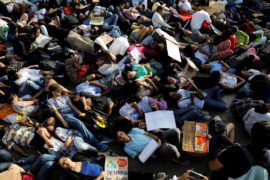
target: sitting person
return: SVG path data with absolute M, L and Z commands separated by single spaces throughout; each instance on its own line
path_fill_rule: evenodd
M 186 165 L 188 164 L 187 160 L 183 158 L 177 148 L 180 144 L 180 130 L 177 128 L 168 130 L 163 133 L 162 133 L 161 137 L 163 141 L 155 135 L 138 128 L 132 128 L 131 122 L 129 122 L 125 120 L 120 120 L 120 121 L 116 123 L 116 131 L 117 141 L 125 143 L 124 151 L 132 158 L 138 158 L 140 154 L 151 140 L 154 139 L 159 145 L 159 147 L 156 152 L 158 156 L 168 159 L 172 159 L 173 161 L 174 162 L 182 165 Z

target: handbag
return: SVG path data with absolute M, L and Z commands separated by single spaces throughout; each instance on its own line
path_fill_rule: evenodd
M 86 112 L 86 113 L 82 120 L 84 121 L 85 125 L 98 130 L 103 130 L 107 128 L 108 126 L 108 114 L 105 113 L 101 111 L 94 108 L 90 110 Z

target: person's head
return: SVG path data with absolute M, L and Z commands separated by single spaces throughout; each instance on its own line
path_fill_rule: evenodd
M 125 2 L 121 2 L 119 6 L 122 11 L 125 7 Z
M 255 112 L 259 113 L 264 114 L 268 112 L 268 108 L 266 104 L 259 104 L 255 106 Z
M 182 98 L 182 95 L 180 94 L 175 93 L 177 92 L 169 92 L 169 97 L 174 100 L 176 101 Z
M 270 145 L 270 122 L 268 121 L 259 121 L 261 122 L 256 122 L 253 126 L 251 130 L 251 139 L 252 145 L 256 148 L 260 150 L 264 149 Z
M 236 26 L 232 26 L 231 28 L 232 34 L 234 34 L 238 31 L 238 27 Z
M 194 44 L 188 44 L 190 45 L 186 46 L 185 50 L 187 51 L 188 50 L 192 52 L 193 53 L 197 51 L 198 49 L 198 45 L 193 43 Z
M 20 77 L 18 72 L 14 70 L 9 70 L 11 71 L 8 71 L 7 75 L 9 80 L 11 81 L 15 81 L 19 79 Z
M 123 79 L 126 80 L 133 80 L 135 77 L 137 72 L 136 71 L 128 70 L 122 73 L 122 75 Z
M 128 9 L 131 7 L 130 1 L 129 3 L 128 0 L 125 4 L 125 8 Z
M 130 137 L 123 131 L 119 131 L 121 130 L 117 131 L 117 141 L 120 142 L 129 142 L 130 141 Z
M 6 93 L 4 97 L 5 98 L 5 102 L 9 104 L 13 102 L 11 101 L 17 101 L 18 99 L 18 97 L 16 93 L 12 92 L 10 93 Z
M 58 162 L 60 166 L 61 167 L 66 170 L 70 170 L 72 167 L 73 162 L 70 158 L 66 157 L 60 157 L 58 161 Z
M 179 81 L 177 79 L 171 76 L 167 76 L 167 80 L 169 83 L 170 84 L 175 84 Z
M 210 16 L 211 20 L 214 21 L 217 19 L 216 14 L 215 16 L 214 14 Z
M 162 6 L 158 6 L 156 11 L 161 15 L 163 15 L 163 7 Z
M 37 25 L 35 28 L 34 26 L 32 30 L 32 34 L 33 34 L 35 38 L 38 38 L 40 34 L 40 29 Z
M 208 64 L 202 64 L 201 67 L 203 71 L 208 72 L 211 70 L 212 66 Z
M 138 16 L 137 18 L 137 22 L 138 24 L 142 24 L 143 22 L 143 17 L 142 16 Z
M 213 71 L 210 77 L 211 77 L 211 80 L 215 82 L 219 82 L 221 80 L 222 76 L 222 74 L 218 71 Z
M 62 90 L 62 88 L 57 84 L 53 84 L 49 86 L 49 90 L 52 94 L 53 96 L 57 97 L 61 96 Z
M 228 38 L 237 32 L 237 29 L 236 32 L 234 32 L 235 30 L 232 29 L 234 28 L 229 28 L 225 30 L 224 30 L 222 34 L 221 39 L 223 41 L 227 40 Z

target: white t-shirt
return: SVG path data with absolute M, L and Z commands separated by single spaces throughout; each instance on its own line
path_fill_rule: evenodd
M 246 112 L 247 113 L 243 116 L 242 120 L 243 120 L 246 131 L 250 134 L 251 132 L 251 130 L 253 126 L 256 122 L 265 121 L 270 121 L 270 114 L 269 112 L 264 114 L 255 112 L 255 108 L 251 108 L 250 110 Z
M 29 79 L 33 80 L 37 80 L 41 78 L 42 77 L 44 76 L 40 74 L 40 70 L 36 69 L 24 69 L 26 68 L 19 70 L 19 73 L 21 73 L 22 77 L 15 81 L 15 83 L 19 86 L 20 86 Z
M 102 92 L 101 88 L 98 86 L 90 85 L 88 81 L 86 81 L 82 83 L 77 86 L 76 87 L 76 91 L 77 93 L 86 92 L 94 96 L 98 96 L 97 97 L 101 96 L 101 92 Z M 96 79 L 95 82 L 99 83 L 98 79 L 97 81 Z
M 190 25 L 192 30 L 201 29 L 203 22 L 206 21 L 209 23 L 211 23 L 212 22 L 210 17 L 208 13 L 206 11 L 202 10 L 198 12 L 197 12 L 192 15 L 192 17 Z
M 179 94 L 183 97 L 179 100 L 178 100 L 177 104 L 179 108 L 183 108 L 188 106 L 191 105 L 190 92 L 190 91 L 182 89 L 181 89 L 177 91 L 177 94 Z M 202 109 L 204 105 L 204 100 L 202 100 L 198 98 L 195 95 L 194 98 L 194 105 L 199 108 Z
M 236 85 L 237 83 L 237 78 L 228 74 L 223 73 L 223 79 L 218 83 L 222 84 L 226 84 L 227 86 L 231 86 L 232 87 Z
M 188 11 L 192 10 L 191 4 L 187 1 L 189 0 L 185 0 L 184 2 L 179 1 L 178 5 L 179 7 L 182 6 L 183 8 L 184 9 Z
M 248 81 L 251 81 L 254 77 L 255 76 L 260 74 L 260 71 L 254 69 L 250 69 L 247 71 L 253 74 L 248 77 Z
M 86 25 L 82 24 L 81 26 L 80 24 L 80 27 L 86 29 L 87 27 L 90 31 L 91 29 L 91 25 L 89 24 L 90 25 Z M 83 29 L 83 36 L 88 37 L 90 36 L 90 32 L 84 31 Z

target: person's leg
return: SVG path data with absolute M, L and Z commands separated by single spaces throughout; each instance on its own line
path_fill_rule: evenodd
M 218 59 L 220 59 L 221 60 L 226 58 L 232 55 L 233 53 L 233 51 L 229 49 L 226 49 L 228 50 L 218 52 L 218 53 L 215 58 Z
M 64 117 L 64 118 L 68 123 L 71 127 L 77 130 L 92 144 L 99 149 L 103 151 L 107 149 L 108 147 L 108 146 L 99 142 L 94 136 L 80 120 L 76 118 L 71 114 L 66 114 L 62 116 Z
M 158 156 L 163 158 L 167 160 L 170 159 L 179 159 L 181 155 L 178 150 L 178 148 L 174 145 L 167 143 L 163 143 L 161 147 L 159 148 L 157 152 Z
M 48 175 L 50 170 L 54 167 L 55 161 L 60 157 L 58 157 L 54 155 L 47 154 L 44 154 L 39 157 L 39 159 L 38 157 L 32 165 L 30 171 L 36 178 L 37 179 L 46 180 L 47 175 Z
M 103 23 L 102 29 L 106 31 L 112 30 L 117 24 L 118 20 L 118 16 L 115 14 L 111 16 L 112 17 L 106 18 L 104 21 L 104 25 Z
M 47 29 L 43 24 L 42 26 L 41 24 L 40 29 L 43 35 L 45 35 L 47 37 L 52 39 L 49 35 Z
M 146 27 L 143 28 L 136 32 L 136 38 L 137 38 L 140 43 L 144 37 L 145 37 L 148 32 L 148 28 Z
M 190 106 L 176 110 L 177 111 L 174 111 L 176 123 L 177 123 L 177 127 L 179 127 L 180 128 L 183 124 L 185 120 L 198 120 L 203 119 L 203 115 L 201 109 L 200 109 L 197 107 L 192 105 Z
M 181 137 L 181 133 L 180 129 L 176 128 L 171 129 L 167 130 L 166 131 L 162 133 L 162 138 L 163 142 L 166 142 L 174 145 L 178 147 L 180 145 Z
M 10 152 L 4 149 L 0 149 L 0 163 L 1 161 L 0 166 L 0 172 L 2 172 L 8 169 L 12 163 L 13 162 L 13 158 Z
M 214 109 L 222 111 L 226 110 L 228 108 L 226 103 L 222 100 L 224 99 L 218 100 L 217 100 L 207 96 L 205 100 L 204 107 L 205 108 Z
M 227 136 L 233 144 L 235 137 L 235 127 L 233 123 L 228 123 L 226 126 Z
M 1 162 L 0 165 L 0 173 L 4 171 L 8 170 L 8 168 L 9 168 L 11 164 L 15 164 L 11 162 Z
M 260 45 L 262 45 L 266 43 L 267 39 L 267 37 L 263 36 L 261 40 L 262 41 L 256 42 L 250 47 L 254 48 Z
M 74 145 L 78 151 L 88 151 L 86 150 L 93 151 L 97 151 L 97 149 L 89 144 L 85 142 L 84 141 L 81 137 L 76 136 L 73 141 Z

